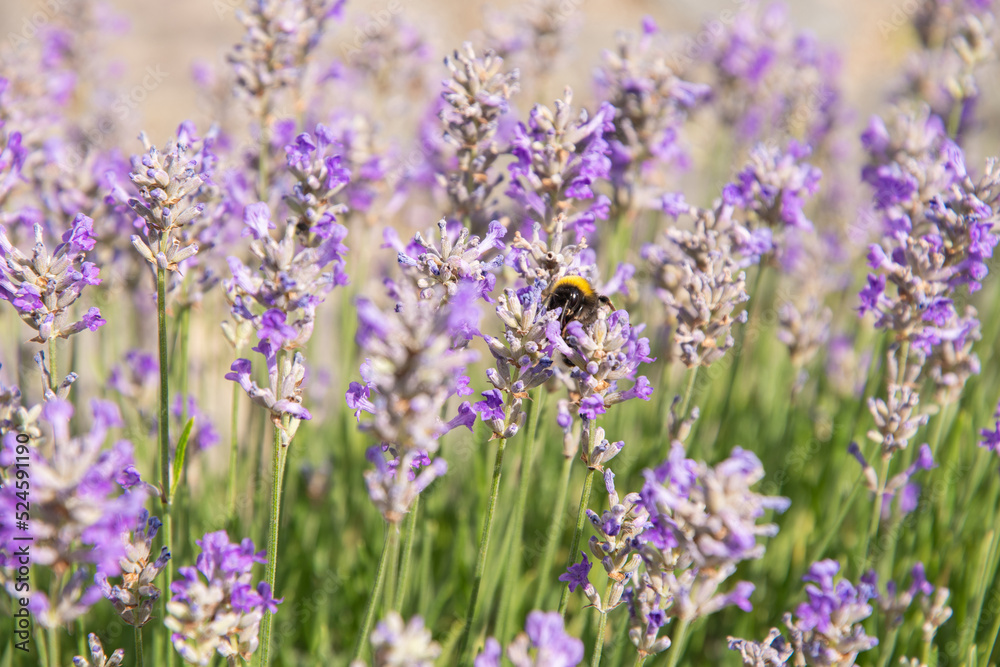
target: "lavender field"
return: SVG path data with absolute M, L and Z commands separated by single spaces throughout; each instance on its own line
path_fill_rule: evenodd
M 906 0 L 869 3 L 859 24 L 858 3 L 682 2 L 588 6 L 583 0 L 537 0 L 484 9 L 460 3 L 422 14 L 402 0 L 356 6 L 345 0 L 205 0 L 200 21 L 167 4 L 118 6 L 94 0 L 15 1 L 0 8 L 0 585 L 0 667 L 243 665 L 544 667 L 603 666 L 988 667 L 1000 664 L 1000 287 L 994 255 L 1000 236 L 1000 4 L 992 0 Z

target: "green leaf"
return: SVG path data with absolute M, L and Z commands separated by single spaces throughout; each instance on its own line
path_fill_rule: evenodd
M 187 446 L 194 422 L 194 416 L 188 420 L 178 443 L 177 449 L 173 465 L 173 473 L 170 493 L 170 497 L 173 498 L 176 492 L 180 479 L 183 468 L 186 451 Z

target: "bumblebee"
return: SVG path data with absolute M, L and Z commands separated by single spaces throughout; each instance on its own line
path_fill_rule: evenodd
M 587 280 L 581 276 L 571 275 L 563 277 L 556 281 L 552 291 L 546 302 L 546 308 L 550 310 L 561 308 L 560 323 L 563 328 L 571 321 L 576 321 L 585 327 L 595 323 L 602 306 L 614 310 L 610 300 L 607 296 L 598 294 Z

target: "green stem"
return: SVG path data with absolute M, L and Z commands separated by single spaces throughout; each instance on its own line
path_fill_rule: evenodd
M 475 566 L 473 583 L 471 596 L 466 615 L 466 620 L 459 646 L 458 658 L 460 662 L 465 656 L 471 634 L 479 591 L 482 582 L 489 543 L 494 517 L 506 442 L 506 438 L 501 438 L 498 444 L 495 461 L 489 502 L 483 526 L 480 544 Z
M 188 417 L 188 366 L 190 323 L 190 307 L 186 306 L 181 309 L 178 328 L 180 337 L 179 360 L 177 359 L 179 392 L 181 396 L 181 424 L 186 424 Z M 185 456 L 185 468 L 189 458 Z
M 536 446 L 536 434 L 543 400 L 546 394 L 542 388 L 537 388 L 531 392 L 527 407 L 528 411 L 526 441 L 521 467 L 517 501 L 513 517 L 514 523 L 509 538 L 506 582 L 519 582 L 521 572 L 524 519 L 526 512 L 528 494 L 531 489 L 532 469 Z M 502 587 L 499 611 L 499 629 L 497 634 L 501 642 L 506 642 L 508 638 L 508 630 L 513 620 L 513 610 L 515 605 L 511 602 L 515 587 L 511 585 Z
M 87 641 L 85 628 L 83 622 L 83 617 L 77 617 L 75 624 L 76 628 L 77 648 L 78 654 L 83 656 L 87 655 L 88 647 L 88 641 Z
M 996 664 L 990 662 L 990 658 L 992 657 L 1000 631 L 1000 614 L 995 614 L 994 622 L 990 634 L 991 638 L 988 650 L 985 654 L 986 664 Z M 926 652 L 929 656 L 930 648 L 930 642 L 926 642 Z M 924 663 L 929 664 L 928 660 L 924 659 Z
M 869 555 L 869 550 L 873 539 L 877 534 L 881 516 L 883 504 L 883 499 L 888 479 L 888 472 L 891 456 L 883 454 L 881 458 L 880 468 L 878 474 L 878 485 L 875 499 L 875 503 L 868 530 L 864 541 L 862 550 L 859 553 L 861 559 L 858 566 L 863 569 Z
M 397 581 L 399 558 L 399 548 L 400 528 L 399 524 L 389 524 L 392 531 L 391 551 L 389 555 L 388 568 L 385 587 L 386 593 L 383 599 L 382 612 L 384 617 L 389 611 L 394 610 L 395 593 L 397 590 Z
M 636 657 L 633 667 L 642 667 L 645 661 L 647 656 L 644 654 L 639 653 Z
M 171 475 L 169 455 L 169 390 L 167 342 L 166 299 L 165 289 L 166 281 L 166 268 L 157 266 L 157 308 L 159 371 L 160 376 L 158 430 L 158 436 L 161 495 L 164 527 L 163 537 L 165 545 L 171 552 L 175 552 L 170 491 L 171 487 Z M 172 581 L 172 568 L 168 567 L 164 569 L 165 581 L 165 590 L 169 592 Z M 167 642 L 166 651 L 166 663 L 168 667 L 174 667 L 174 652 Z M 166 601 L 169 596 L 163 596 L 164 604 L 164 617 Z
M 391 608 L 401 613 L 407 592 L 413 546 L 415 539 L 415 528 L 417 523 L 420 499 L 420 494 L 417 494 L 407 518 L 406 532 L 404 538 L 401 560 L 399 566 L 398 584 L 395 591 L 395 598 Z
M 608 609 L 600 610 L 599 623 L 597 637 L 595 641 L 593 657 L 592 656 L 591 667 L 599 667 L 603 651 L 605 630 L 606 626 Z M 606 586 L 604 597 L 602 599 L 602 604 L 606 605 L 612 589 L 613 581 L 609 580 Z
M 593 485 L 593 482 L 596 471 L 591 468 L 587 474 L 581 495 L 577 520 L 576 527 L 569 552 L 569 559 L 567 564 L 567 568 L 575 563 L 575 555 L 578 549 L 586 521 L 586 510 L 588 506 Z M 563 586 L 559 607 L 560 614 L 565 618 L 565 613 L 568 606 L 569 594 L 569 586 Z M 591 424 L 591 433 L 596 432 L 596 425 Z
M 669 651 L 669 658 L 668 667 L 676 667 L 683 652 L 689 625 L 689 621 L 685 620 L 681 620 L 678 627 Z
M 141 626 L 135 625 L 134 629 L 135 649 L 136 659 L 135 663 L 137 667 L 143 667 L 143 643 Z
M 879 660 L 880 667 L 888 667 L 896 644 L 899 631 L 899 627 L 897 626 L 891 630 L 887 641 L 885 642 L 885 646 L 881 648 Z
M 684 390 L 682 396 L 680 408 L 676 415 L 678 420 L 682 421 L 686 418 L 688 410 L 693 394 L 700 366 L 695 366 L 688 369 L 686 373 L 686 381 Z M 669 420 L 663 418 L 660 439 L 664 441 L 666 450 L 663 456 L 669 456 L 669 454 L 672 443 L 669 438 L 665 437 Z
M 687 381 L 683 395 L 680 410 L 678 414 L 678 419 L 683 420 L 687 415 L 688 410 L 693 394 L 693 392 L 700 366 L 695 366 L 687 371 L 688 376 Z
M 729 353 L 733 358 L 730 374 L 722 409 L 720 413 L 720 425 L 709 451 L 714 450 L 715 446 L 722 435 L 722 430 L 731 402 L 741 362 L 746 353 L 746 335 L 747 329 L 757 318 L 762 299 L 759 294 L 765 267 L 760 264 L 749 295 L 751 299 L 751 305 L 747 321 L 739 330 L 738 335 L 739 342 Z
M 288 445 L 283 442 L 283 426 L 275 425 L 273 445 L 273 471 L 269 536 L 267 548 L 266 581 L 270 588 L 272 596 L 277 596 L 276 584 L 277 557 L 283 477 L 288 453 Z M 273 613 L 265 613 L 261 625 L 261 667 L 269 666 L 271 632 L 273 621 Z M 283 361 L 283 351 L 279 351 L 277 362 L 280 370 Z M 277 387 L 282 385 L 281 373 L 279 369 Z
M 566 499 L 572 467 L 573 457 L 564 457 L 563 466 L 555 502 L 553 506 L 551 519 L 538 576 L 538 583 L 532 609 L 541 609 L 545 594 L 548 590 L 549 578 L 554 560 L 556 547 L 563 528 L 563 518 Z
M 61 667 L 60 656 L 60 644 L 59 633 L 60 627 L 55 627 L 46 629 L 46 633 L 49 646 L 49 665 L 52 667 Z
M 387 522 L 385 528 L 385 537 L 375 581 L 369 598 L 363 623 L 359 631 L 356 641 L 353 660 L 360 660 L 364 652 L 373 623 L 376 609 L 378 608 L 386 573 L 388 561 L 393 550 L 392 542 L 397 539 L 398 533 L 395 527 Z
M 228 479 L 227 523 L 231 527 L 235 527 L 236 515 L 238 454 L 238 411 L 241 386 L 234 381 L 232 389 L 230 435 L 230 449 Z
M 58 360 L 57 353 L 57 338 L 53 336 L 48 339 L 49 371 L 49 387 L 54 393 L 59 385 L 57 364 Z
M 840 535 L 840 527 L 844 521 L 857 496 L 863 487 L 863 474 L 858 476 L 847 499 L 840 504 L 840 508 L 831 528 L 821 531 L 822 537 L 809 559 L 808 562 L 815 562 L 822 559 L 834 535 Z
M 981 582 L 973 601 L 973 612 L 968 617 L 977 619 L 977 623 L 966 627 L 960 638 L 961 644 L 959 655 L 966 655 L 975 640 L 976 629 L 981 615 L 985 594 L 991 583 L 995 571 L 996 560 L 995 556 L 1000 549 L 1000 531 L 993 529 L 984 536 L 983 545 L 986 553 L 980 553 L 980 573 L 977 580 Z

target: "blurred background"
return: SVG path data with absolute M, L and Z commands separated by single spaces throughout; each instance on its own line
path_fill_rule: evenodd
M 120 88 L 140 87 L 149 67 L 161 73 L 162 80 L 132 109 L 121 130 L 132 136 L 143 127 L 155 141 L 164 139 L 183 120 L 192 119 L 200 126 L 212 115 L 199 100 L 191 75 L 196 65 L 222 66 L 227 53 L 243 32 L 234 12 L 241 0 L 173 0 L 165 3 L 146 0 L 111 0 L 106 4 L 114 15 L 105 19 L 114 25 L 114 34 L 103 36 L 105 53 L 128 56 L 114 65 Z M 903 0 L 797 0 L 788 4 L 793 21 L 842 53 L 845 90 L 849 104 L 866 115 L 883 101 L 873 94 L 887 72 L 895 71 L 912 45 L 912 33 L 905 24 L 907 2 Z M 667 34 L 697 34 L 702 25 L 742 6 L 746 0 L 566 0 L 559 6 L 572 28 L 568 53 L 559 59 L 551 77 L 556 95 L 566 83 L 582 92 L 589 86 L 592 68 L 600 62 L 601 49 L 613 47 L 618 29 L 637 29 L 642 16 L 651 16 Z M 333 24 L 326 38 L 327 54 L 343 54 L 367 27 L 369 35 L 387 12 L 394 11 L 402 21 L 413 26 L 429 44 L 432 61 L 439 61 L 446 53 L 498 22 L 495 13 L 514 17 L 531 9 L 532 2 L 492 2 L 449 0 L 347 0 L 345 21 Z M 6 0 L 0 4 L 0 37 L 5 43 L 32 29 L 31 22 L 45 19 L 51 12 L 44 1 Z M 61 0 L 50 0 L 49 5 L 58 6 Z

